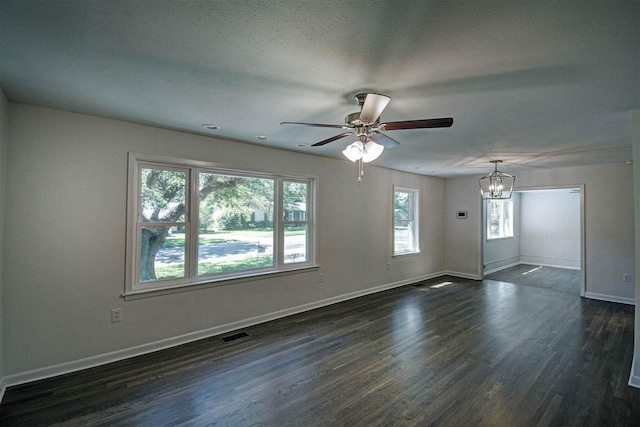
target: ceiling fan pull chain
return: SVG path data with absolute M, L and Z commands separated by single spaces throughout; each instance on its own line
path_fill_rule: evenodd
M 362 182 L 362 178 L 364 175 L 363 164 L 362 159 L 359 159 L 358 162 L 359 166 L 358 171 L 358 183 L 360 183 Z

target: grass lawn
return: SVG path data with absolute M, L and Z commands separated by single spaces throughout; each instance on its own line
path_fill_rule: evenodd
M 199 264 L 198 275 L 207 275 L 226 272 L 259 268 L 272 266 L 273 262 L 272 257 L 262 257 L 258 258 L 252 257 L 247 259 L 224 263 L 203 262 Z M 156 276 L 158 280 L 184 277 L 184 264 L 173 264 L 168 266 L 155 268 Z

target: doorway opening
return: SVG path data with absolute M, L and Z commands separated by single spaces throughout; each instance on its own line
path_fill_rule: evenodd
M 484 278 L 552 289 L 561 292 L 585 296 L 585 261 L 584 184 L 561 187 L 521 188 L 514 190 L 511 200 L 483 200 L 482 243 L 483 274 Z

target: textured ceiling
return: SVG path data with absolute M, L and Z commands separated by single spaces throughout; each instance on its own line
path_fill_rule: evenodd
M 338 130 L 280 126 L 281 120 L 343 124 L 345 115 L 358 110 L 352 95 L 362 91 L 375 91 L 393 97 L 381 121 L 454 117 L 454 126 L 448 129 L 388 131 L 401 145 L 385 151 L 374 165 L 442 177 L 491 171 L 490 159 L 504 159 L 501 169 L 511 173 L 524 169 L 621 162 L 631 158 L 631 110 L 640 109 L 640 1 L 447 1 L 304 1 L 300 0 L 230 1 L 58 1 L 0 0 L 0 85 L 10 100 L 40 105 L 337 158 L 348 143 L 347 138 L 318 148 L 308 145 L 342 132 Z M 221 126 L 214 133 L 200 127 L 204 122 Z M 268 141 L 258 142 L 255 135 L 268 135 Z

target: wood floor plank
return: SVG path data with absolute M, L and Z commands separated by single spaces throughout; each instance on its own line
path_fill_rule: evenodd
M 247 328 L 248 337 L 227 343 L 212 338 L 67 375 L 9 388 L 0 407 L 0 425 L 123 426 L 253 426 L 335 426 L 339 425 L 370 426 L 485 425 L 489 426 L 640 425 L 640 391 L 627 385 L 633 350 L 633 306 L 580 299 L 574 280 L 551 269 L 539 269 L 520 277 L 530 269 L 507 272 L 500 280 L 475 281 L 444 277 L 390 290 Z M 562 288 L 550 284 L 563 278 L 573 283 Z M 437 288 L 431 287 L 448 281 L 452 283 Z M 517 284 L 501 280 L 510 276 Z

